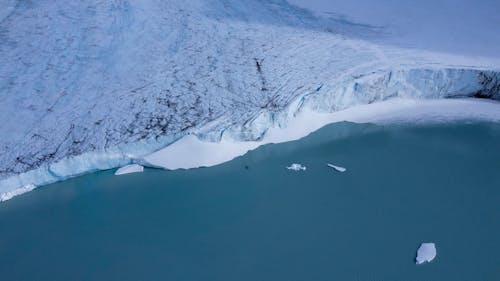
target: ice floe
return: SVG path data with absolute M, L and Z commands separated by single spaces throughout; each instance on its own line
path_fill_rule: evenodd
M 417 251 L 416 264 L 421 264 L 425 262 L 431 262 L 436 256 L 436 248 L 434 243 L 422 243 Z
M 290 166 L 286 167 L 288 170 L 299 171 L 305 171 L 306 169 L 306 167 L 300 164 L 294 163 Z
M 345 172 L 347 169 L 343 167 L 334 165 L 329 163 L 327 163 L 327 166 L 330 167 L 339 172 Z
M 116 170 L 115 175 L 120 175 L 134 173 L 143 172 L 144 168 L 143 166 L 136 164 L 131 164 L 122 167 Z

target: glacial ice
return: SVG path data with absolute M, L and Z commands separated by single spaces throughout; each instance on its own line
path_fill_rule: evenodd
M 32 184 L 28 184 L 21 187 L 2 193 L 0 193 L 0 202 L 6 201 L 11 199 L 14 197 L 25 193 L 31 191 L 36 188 L 36 186 Z
M 329 163 L 327 163 L 327 166 L 334 169 L 335 170 L 339 172 L 345 172 L 346 170 L 346 168 L 339 166 L 334 165 Z
M 328 123 L 345 120 L 357 122 L 390 122 L 407 120 L 440 120 L 475 118 L 498 121 L 499 103 L 457 100 L 442 102 L 443 98 L 478 97 L 500 100 L 500 59 L 467 57 L 400 48 L 372 42 L 371 38 L 381 35 L 377 30 L 345 21 L 321 19 L 284 1 L 234 0 L 146 1 L 43 1 L 30 4 L 21 1 L 5 0 L 11 8 L 0 16 L 0 121 L 0 195 L 29 184 L 42 185 L 94 171 L 114 168 L 133 163 L 170 169 L 210 166 L 229 160 L 265 143 L 286 141 L 302 137 Z
M 289 166 L 285 168 L 289 169 L 287 170 L 300 171 L 305 171 L 306 169 L 306 167 L 300 164 L 294 163 Z
M 213 166 L 233 159 L 261 145 L 272 143 L 278 143 L 300 139 L 328 124 L 343 121 L 362 123 L 368 122 L 382 124 L 392 123 L 425 122 L 449 122 L 461 120 L 480 120 L 500 122 L 500 103 L 492 101 L 475 99 L 454 99 L 422 100 L 393 99 L 382 102 L 356 106 L 340 111 L 329 113 L 323 113 L 315 111 L 308 107 L 303 107 L 298 103 L 294 103 L 290 106 L 301 108 L 300 112 L 288 109 L 284 119 L 287 123 L 286 127 L 269 120 L 269 128 L 263 138 L 258 141 L 241 141 L 240 135 L 228 130 L 223 133 L 219 141 L 209 141 L 193 135 L 189 135 L 155 152 L 145 156 L 141 160 L 147 165 L 171 170 Z
M 417 251 L 416 264 L 421 264 L 425 262 L 431 262 L 436 256 L 436 248 L 434 243 L 422 243 L 418 250 Z
M 136 164 L 131 164 L 122 167 L 116 170 L 114 174 L 117 175 L 122 175 L 126 174 L 142 172 L 144 171 L 144 167 L 140 165 Z

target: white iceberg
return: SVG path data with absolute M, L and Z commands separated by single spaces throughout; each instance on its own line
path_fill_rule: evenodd
M 305 171 L 306 169 L 306 167 L 300 164 L 294 163 L 290 166 L 286 167 L 288 170 L 299 171 Z
M 345 172 L 347 169 L 343 167 L 334 165 L 329 163 L 327 163 L 327 166 L 332 168 L 339 172 Z
M 434 243 L 422 243 L 418 250 L 417 251 L 416 264 L 421 264 L 425 262 L 431 262 L 436 256 L 436 248 Z
M 28 184 L 19 188 L 9 191 L 2 193 L 0 193 L 0 202 L 6 201 L 11 199 L 14 197 L 25 193 L 31 191 L 36 188 L 36 186 L 32 184 Z
M 122 167 L 116 170 L 115 175 L 120 175 L 134 173 L 142 172 L 144 171 L 144 167 L 140 165 L 136 164 L 131 164 Z

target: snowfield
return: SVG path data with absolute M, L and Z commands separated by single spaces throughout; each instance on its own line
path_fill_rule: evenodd
M 360 25 L 384 28 L 384 33 L 391 36 L 383 36 L 377 41 L 385 44 L 389 43 L 393 45 L 471 56 L 490 56 L 495 57 L 499 56 L 500 35 L 496 31 L 500 25 L 500 18 L 497 11 L 500 7 L 500 2 L 496 0 L 409 0 L 289 0 L 288 2 L 313 11 L 317 16 L 354 22 Z
M 217 164 L 231 159 L 264 143 L 284 141 L 301 137 L 329 122 L 346 120 L 368 122 L 402 119 L 407 116 L 429 119 L 474 118 L 499 121 L 500 102 L 462 100 L 439 103 L 444 98 L 478 97 L 500 100 L 500 59 L 493 57 L 453 55 L 390 44 L 391 33 L 383 27 L 352 22 L 344 18 L 322 17 L 282 0 L 224 0 L 64 1 L 22 1 L 0 0 L 5 8 L 0 14 L 0 175 L 0 195 L 32 183 L 37 186 L 98 170 L 115 168 L 132 163 L 168 168 L 187 168 Z M 414 116 L 402 109 L 413 104 Z M 213 147 L 226 147 L 217 156 Z M 187 154 L 197 151 L 198 161 Z M 498 36 L 494 29 L 490 36 Z

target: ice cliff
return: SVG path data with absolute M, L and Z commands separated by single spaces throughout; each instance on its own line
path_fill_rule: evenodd
M 493 59 L 467 58 L 372 43 L 372 38 L 387 36 L 382 28 L 331 18 L 318 18 L 306 10 L 293 6 L 282 0 L 213 0 L 167 1 L 155 0 L 133 1 L 120 0 L 100 1 L 14 1 L 0 0 L 6 8 L 0 15 L 0 149 L 0 193 L 29 184 L 41 185 L 89 172 L 140 162 L 143 156 L 160 149 L 191 133 L 206 141 L 219 141 L 224 133 L 239 141 L 260 140 L 271 126 L 285 127 L 298 110 L 306 108 L 319 112 L 331 112 L 394 98 L 432 99 L 462 97 L 500 98 L 500 63 Z

